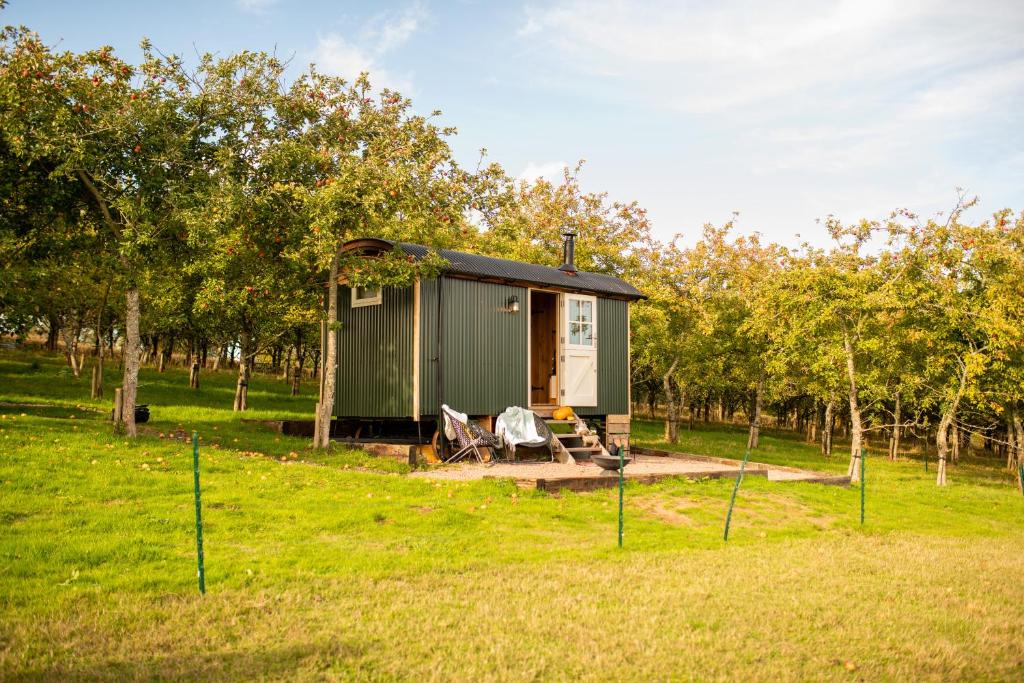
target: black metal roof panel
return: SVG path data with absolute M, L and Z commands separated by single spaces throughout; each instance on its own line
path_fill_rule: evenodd
M 570 273 L 552 267 L 438 248 L 437 253 L 448 262 L 443 272 L 477 278 L 521 282 L 629 299 L 647 298 L 632 285 L 614 276 L 581 271 Z M 417 258 L 423 258 L 430 249 L 421 245 L 400 243 L 400 249 Z

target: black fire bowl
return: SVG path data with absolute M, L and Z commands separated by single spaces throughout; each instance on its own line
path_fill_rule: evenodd
M 619 469 L 620 460 L 618 456 L 608 456 L 601 454 L 594 454 L 590 459 L 604 470 L 615 471 Z M 629 464 L 629 460 L 627 459 L 622 462 L 624 466 Z

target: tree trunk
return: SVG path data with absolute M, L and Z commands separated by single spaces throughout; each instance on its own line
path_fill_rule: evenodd
M 103 312 L 107 304 L 111 284 L 108 282 L 106 286 L 102 302 L 97 311 L 96 318 L 95 341 L 95 351 L 97 359 L 96 364 L 93 368 L 91 390 L 91 399 L 103 398 L 103 365 L 104 347 L 102 338 L 103 334 L 102 318 Z
M 48 314 L 47 319 L 48 326 L 47 329 L 47 334 L 46 349 L 49 351 L 56 351 L 61 327 L 59 317 L 53 314 Z
M 950 428 L 951 450 L 951 462 L 956 465 L 959 461 L 959 458 L 961 442 L 961 437 L 960 430 L 954 414 L 954 418 Z
M 895 461 L 898 456 L 900 444 L 902 429 L 901 400 L 901 396 L 898 392 L 895 399 L 894 414 L 894 424 L 890 441 L 890 460 Z
M 78 341 L 79 331 L 76 329 L 71 329 L 65 327 L 61 329 L 61 335 L 64 339 L 66 359 L 73 375 L 77 379 L 80 375 L 80 369 L 78 354 Z
M 1024 424 L 1021 419 L 1016 407 L 1014 407 L 1008 412 L 1007 421 L 1007 440 L 1007 470 L 1011 472 L 1016 472 L 1018 467 L 1022 464 L 1022 456 L 1024 456 Z
M 284 352 L 284 357 L 282 371 L 283 369 L 280 379 L 287 384 L 291 378 L 292 366 L 292 359 L 294 348 L 290 344 Z
M 292 369 L 291 376 L 292 380 L 291 385 L 291 396 L 299 396 L 300 394 L 302 370 L 301 365 L 296 361 L 294 361 L 294 365 Z
M 102 398 L 103 394 L 102 384 L 103 382 L 103 357 L 101 354 L 97 359 L 92 371 L 91 390 L 90 394 L 92 399 Z
M 1014 408 L 1011 418 L 1011 428 L 1016 434 L 1015 442 L 1016 446 L 1011 450 L 1015 451 L 1014 460 L 1014 471 L 1018 486 L 1024 493 L 1024 482 L 1020 477 L 1018 468 L 1024 463 L 1024 422 L 1022 422 L 1020 413 Z
M 238 412 L 247 410 L 247 394 L 250 375 L 250 364 L 248 355 L 252 353 L 250 347 L 250 338 L 247 332 L 243 332 L 240 339 L 240 357 L 238 367 L 238 377 L 233 407 L 233 411 Z
M 135 409 L 137 394 L 140 359 L 140 336 L 139 332 L 140 314 L 139 291 L 137 287 L 133 286 L 126 291 L 126 308 L 124 352 L 124 371 L 122 389 L 122 417 L 125 430 L 128 436 L 133 438 L 137 436 L 137 427 L 135 421 Z
M 176 339 L 174 335 L 171 335 L 168 340 L 162 351 L 164 357 L 163 362 L 164 366 L 172 365 L 173 359 L 173 355 Z
M 805 423 L 804 427 L 806 443 L 811 444 L 816 443 L 817 439 L 817 429 L 819 421 L 819 414 L 820 412 L 817 399 L 814 399 L 811 409 L 805 415 Z
M 946 471 L 946 464 L 949 453 L 949 432 L 952 425 L 961 399 L 966 387 L 968 369 L 966 363 L 963 363 L 961 370 L 958 389 L 951 403 L 943 413 L 937 431 L 936 442 L 939 460 L 936 483 L 939 486 L 945 486 L 947 482 Z
M 306 352 L 303 346 L 303 334 L 301 328 L 296 331 L 294 347 L 294 355 L 289 350 L 289 358 L 294 357 L 294 364 L 291 369 L 291 395 L 296 396 L 300 395 L 300 390 L 303 368 Z
M 759 438 L 761 422 L 761 418 L 763 407 L 764 373 L 762 372 L 759 376 L 755 389 L 755 393 L 752 404 L 751 416 L 749 424 L 747 449 L 755 449 L 759 447 Z
M 199 390 L 200 385 L 199 379 L 201 364 L 198 360 L 194 360 L 191 366 L 189 381 L 190 388 Z
M 821 434 L 821 448 L 823 457 L 830 457 L 832 454 L 832 441 L 835 423 L 835 417 L 834 413 L 835 399 L 830 397 L 826 403 L 824 419 Z
M 677 398 L 672 385 L 672 377 L 678 365 L 678 358 L 675 358 L 667 373 L 663 377 L 663 386 L 666 398 L 666 407 L 665 430 L 664 436 L 666 441 L 673 444 L 678 442 L 678 407 Z
M 159 340 L 157 335 L 147 335 L 144 340 L 140 336 L 140 346 L 145 340 L 141 361 L 142 364 L 149 364 L 158 354 L 158 346 Z
M 340 262 L 340 253 L 335 253 L 331 263 L 329 278 L 326 345 L 323 367 L 322 395 L 317 418 L 319 430 L 317 435 L 319 442 L 313 445 L 318 448 L 326 449 L 330 444 L 330 432 L 335 396 L 338 358 L 337 337 L 336 330 L 338 310 L 338 274 Z
M 947 456 L 949 452 L 949 444 L 948 437 L 952 419 L 952 413 L 944 413 L 939 423 L 936 435 L 936 442 L 938 454 L 938 463 L 936 485 L 943 486 L 947 484 L 946 471 L 946 466 Z
M 845 353 L 849 388 L 848 392 L 850 411 L 851 455 L 848 473 L 852 482 L 860 482 L 860 463 L 863 428 L 859 407 L 854 352 L 849 333 L 844 330 L 844 349 Z

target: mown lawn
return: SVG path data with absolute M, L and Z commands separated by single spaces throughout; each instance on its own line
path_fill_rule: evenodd
M 192 393 L 181 370 L 143 372 L 140 400 L 153 406 L 146 436 L 133 443 L 113 434 L 103 415 L 109 403 L 88 400 L 88 379 L 73 380 L 54 357 L 8 351 L 0 362 L 0 678 L 396 679 L 1020 679 L 1024 674 L 1024 553 L 1024 500 L 995 462 L 975 460 L 950 470 L 951 486 L 938 490 L 920 460 L 868 459 L 866 526 L 859 525 L 859 490 L 747 478 L 740 493 L 727 546 L 720 538 L 732 481 L 675 481 L 627 488 L 625 549 L 615 547 L 616 501 L 614 492 L 552 495 L 520 491 L 506 481 L 437 483 L 406 476 L 407 464 L 354 451 L 313 456 L 302 439 L 279 436 L 241 422 L 230 410 L 233 375 L 206 373 L 201 391 Z M 191 456 L 189 444 L 167 437 L 196 429 L 201 433 L 207 596 L 197 594 Z M 315 381 L 296 399 L 274 378 L 256 377 L 248 417 L 310 416 Z M 797 438 L 769 431 L 755 459 L 832 471 L 846 468 L 839 450 L 830 463 Z M 681 451 L 742 457 L 743 430 L 721 427 L 683 432 Z M 657 445 L 660 426 L 641 422 L 638 437 Z

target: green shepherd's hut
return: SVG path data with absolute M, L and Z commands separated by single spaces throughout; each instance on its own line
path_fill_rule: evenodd
M 338 305 L 338 370 L 332 437 L 351 442 L 426 443 L 435 436 L 440 405 L 447 404 L 487 425 L 508 406 L 524 406 L 547 418 L 559 406 L 570 406 L 603 436 L 628 436 L 631 401 L 629 303 L 644 297 L 637 289 L 615 276 L 579 271 L 574 267 L 574 235 L 566 233 L 563 264 L 557 268 L 442 249 L 437 251 L 446 263 L 439 276 L 407 287 L 361 288 L 340 287 Z M 359 238 L 343 245 L 348 254 L 371 259 L 397 247 L 392 241 Z M 423 258 L 430 250 L 420 245 L 401 243 L 400 250 L 414 258 Z

